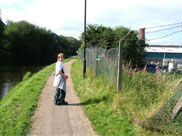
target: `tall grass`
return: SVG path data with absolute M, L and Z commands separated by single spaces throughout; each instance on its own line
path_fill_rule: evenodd
M 161 73 L 157 70 L 156 74 L 148 73 L 147 74 L 146 69 L 145 69 L 139 72 L 137 72 L 129 67 L 123 71 L 123 89 L 121 94 L 114 99 L 114 103 L 115 109 L 116 111 L 121 113 L 126 110 L 130 107 L 129 111 L 134 116 L 135 120 L 139 121 L 140 125 L 136 127 L 137 135 L 143 134 L 144 132 L 148 132 L 147 134 L 150 135 L 158 135 L 153 131 L 149 132 L 145 130 L 147 129 L 141 129 L 141 126 L 150 130 L 154 130 L 154 129 L 162 133 L 170 134 L 175 135 L 181 133 L 181 132 L 174 130 L 175 125 L 171 125 L 171 121 L 169 117 L 171 114 L 171 109 L 173 105 L 166 106 L 166 109 L 163 108 L 163 111 L 160 111 L 161 109 L 168 101 L 180 87 L 181 81 L 181 76 L 180 76 L 173 74 L 165 74 Z M 164 125 L 168 125 L 169 126 L 164 129 L 163 130 Z M 158 114 L 158 116 L 155 115 Z
M 123 88 L 122 93 L 126 97 L 120 97 L 116 100 L 124 101 L 121 99 L 128 99 L 130 106 L 131 107 L 132 107 L 131 111 L 133 111 L 138 119 L 143 119 L 147 118 L 156 113 L 177 90 L 179 87 L 181 82 L 181 78 L 178 78 L 175 74 L 171 75 L 172 74 L 167 74 L 157 73 L 153 74 L 145 72 L 144 70 L 139 72 L 134 72 L 136 71 L 131 69 L 129 70 L 124 70 L 123 73 Z M 119 105 L 123 105 L 121 104 L 118 105 L 117 109 L 123 110 L 122 109 Z
M 134 129 L 133 129 L 131 124 L 130 124 L 125 120 L 125 116 L 121 116 L 120 114 L 116 114 L 112 105 L 113 99 L 116 95 L 117 94 L 116 90 L 112 85 L 112 84 L 105 82 L 103 76 L 95 77 L 92 72 L 87 69 L 87 72 L 86 77 L 83 81 L 82 70 L 82 63 L 80 60 L 72 64 L 71 74 L 74 85 L 74 88 L 80 98 L 82 103 L 85 107 L 87 116 L 88 116 L 92 123 L 94 129 L 99 135 L 108 136 L 113 136 L 117 135 L 119 136 L 124 134 L 127 135 L 133 135 Z
M 86 110 L 87 115 L 91 121 L 95 130 L 96 130 L 99 135 L 107 136 L 135 135 L 139 136 L 143 135 L 145 136 L 152 135 L 156 136 L 161 135 L 179 135 L 181 131 L 173 129 L 180 126 L 180 119 L 176 122 L 172 124 L 168 124 L 169 126 L 163 131 L 154 130 L 149 127 L 145 127 L 145 125 L 156 125 L 155 120 L 148 120 L 153 117 L 159 112 L 164 105 L 177 90 L 179 88 L 181 81 L 181 77 L 174 74 L 163 74 L 159 72 L 155 74 L 147 73 L 145 69 L 138 72 L 134 69 L 130 68 L 130 66 L 124 67 L 123 73 L 122 84 L 123 89 L 121 93 L 116 92 L 116 88 L 112 86 L 112 84 L 106 81 L 103 76 L 94 76 L 91 71 L 87 70 L 86 78 L 83 80 L 81 75 L 82 71 L 82 65 L 79 59 L 78 61 L 73 64 L 72 69 L 72 76 L 76 92 L 80 98 Z M 172 131 L 167 131 L 170 127 Z

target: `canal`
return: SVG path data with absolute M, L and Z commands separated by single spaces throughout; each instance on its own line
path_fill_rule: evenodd
M 0 67 L 0 100 L 4 97 L 5 97 L 7 93 L 13 89 L 18 83 L 22 81 L 23 77 L 25 74 L 25 73 L 29 71 L 33 73 L 37 72 L 43 68 L 44 67 L 38 66 L 34 66 L 30 67 Z

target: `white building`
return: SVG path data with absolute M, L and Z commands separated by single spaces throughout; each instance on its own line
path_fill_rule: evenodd
M 157 62 L 162 62 L 164 58 L 165 59 L 182 59 L 182 46 L 170 45 L 171 46 L 157 45 L 151 45 L 147 47 L 146 46 L 145 50 L 147 54 L 146 59 L 147 63 L 152 62 L 150 61 Z
M 182 71 L 182 46 L 170 45 L 172 46 L 167 45 L 169 46 L 159 45 L 151 45 L 147 47 L 146 46 L 145 50 L 147 54 L 146 57 L 146 63 L 150 64 L 152 63 L 157 64 L 159 61 L 163 67 L 164 68 L 168 69 L 168 71 L 171 71 L 175 69 L 181 69 Z

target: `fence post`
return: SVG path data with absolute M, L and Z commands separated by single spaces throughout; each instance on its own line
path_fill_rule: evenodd
M 129 31 L 119 42 L 119 46 L 118 59 L 118 68 L 117 83 L 117 91 L 120 92 L 122 91 L 122 66 L 123 54 L 122 50 L 124 43 L 125 39 L 131 34 L 129 33 L 133 33 L 133 31 Z
M 88 48 L 87 47 L 86 56 L 87 56 L 86 59 L 87 61 L 86 66 L 87 68 L 90 64 L 90 59 L 89 61 L 90 56 L 90 53 Z
M 123 57 L 122 54 L 122 49 L 124 42 L 124 40 L 122 40 L 119 42 L 119 46 L 118 59 L 118 69 L 117 82 L 117 90 L 118 92 L 122 91 L 122 61 Z
M 97 77 L 98 74 L 98 47 L 96 45 L 96 70 L 95 73 Z

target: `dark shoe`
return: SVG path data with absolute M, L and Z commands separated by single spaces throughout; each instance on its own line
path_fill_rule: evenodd
M 60 104 L 61 105 L 67 105 L 69 103 L 65 101 L 61 101 Z
M 55 105 L 59 105 L 59 102 L 54 102 Z

